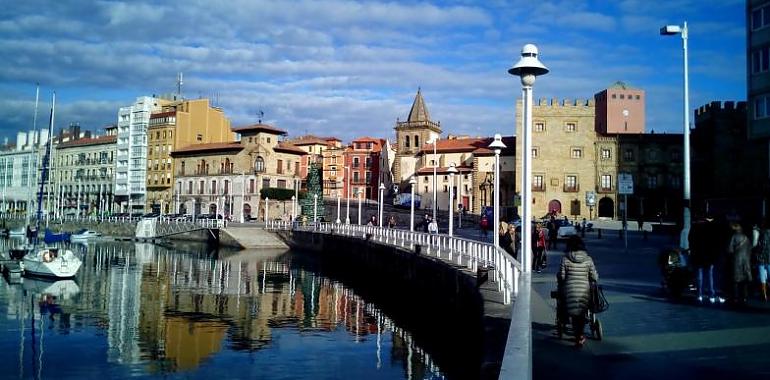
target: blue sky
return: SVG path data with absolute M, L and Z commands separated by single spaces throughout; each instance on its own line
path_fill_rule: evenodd
M 688 21 L 689 35 L 691 109 L 715 100 L 744 100 L 746 96 L 745 5 L 743 0 L 498 1 L 400 1 L 384 2 L 336 0 L 267 1 L 257 0 L 207 1 L 27 1 L 0 8 L 0 137 L 14 138 L 16 131 L 32 129 L 36 81 L 42 86 L 38 126 L 47 122 L 50 92 L 57 91 L 57 129 L 73 122 L 93 131 L 116 120 L 118 107 L 128 105 L 138 96 L 174 92 L 177 72 L 184 72 L 184 95 L 191 98 L 215 96 L 235 126 L 256 122 L 256 114 L 263 109 L 265 121 L 296 135 L 334 135 L 346 141 L 364 135 L 392 138 L 395 119 L 406 117 L 418 85 L 422 90 L 433 119 L 441 122 L 445 133 L 477 135 L 514 134 L 514 103 L 521 93 L 519 81 L 505 72 L 517 61 L 524 43 L 537 44 L 541 60 L 552 72 L 536 81 L 534 97 L 586 99 L 619 79 L 647 91 L 647 131 L 679 132 L 682 124 L 682 38 L 659 36 L 661 25 Z

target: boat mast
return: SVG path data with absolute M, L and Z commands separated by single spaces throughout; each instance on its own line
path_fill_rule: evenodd
M 36 125 L 38 111 L 39 97 L 39 83 L 36 83 L 36 94 L 34 110 L 33 117 L 33 127 L 29 137 L 30 150 L 32 150 L 34 134 L 37 130 Z M 27 220 L 31 220 L 31 209 L 32 193 L 28 191 L 27 196 Z M 33 163 L 29 159 L 27 169 L 27 175 L 28 181 L 31 176 L 32 169 L 31 164 Z M 40 135 L 38 135 L 38 154 L 34 157 L 36 165 L 39 161 L 40 157 L 39 147 L 40 145 Z M 25 186 L 28 184 L 23 184 L 21 185 Z
M 40 228 L 40 223 L 42 216 L 42 205 L 43 193 L 48 174 L 48 163 L 50 156 L 52 141 L 48 138 L 46 145 L 46 149 L 42 164 L 42 170 L 40 178 L 40 184 L 37 202 L 38 202 L 36 224 L 37 232 Z M 52 134 L 55 117 L 55 90 L 52 96 L 52 103 L 49 120 L 49 135 Z

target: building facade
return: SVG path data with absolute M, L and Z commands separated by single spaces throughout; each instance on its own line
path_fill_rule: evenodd
M 32 217 L 37 207 L 37 195 L 39 191 L 39 163 L 42 159 L 48 138 L 47 131 L 18 132 L 15 144 L 6 144 L 0 152 L 0 192 L 2 196 L 0 204 L 0 211 L 6 215 L 24 216 Z
M 594 99 L 596 106 L 595 129 L 599 134 L 634 134 L 645 133 L 645 92 L 640 89 L 632 87 L 623 82 L 619 81 L 594 95 Z
M 420 89 L 419 88 L 414 100 L 406 121 L 401 121 L 397 120 L 394 128 L 396 133 L 396 143 L 394 144 L 395 154 L 393 160 L 392 180 L 394 185 L 401 189 L 405 189 L 409 188 L 409 181 L 418 168 L 417 165 L 417 155 L 420 151 L 423 145 L 435 139 L 439 139 L 442 132 L 440 123 L 432 121 Z
M 264 218 L 265 212 L 265 201 L 260 197 L 261 189 L 274 188 L 299 190 L 299 164 L 307 153 L 303 150 L 292 145 L 279 141 L 279 137 L 286 135 L 285 131 L 261 123 L 232 130 L 240 136 L 240 141 L 221 143 L 193 144 L 172 152 L 172 156 L 177 162 L 174 193 L 175 211 L 179 213 L 200 215 L 202 213 L 222 215 L 237 220 L 248 220 L 255 217 Z M 285 213 L 291 215 L 291 201 L 273 202 L 268 215 L 277 217 Z
M 222 109 L 211 106 L 208 99 L 193 99 L 176 101 L 161 107 L 159 111 L 151 114 L 149 119 L 147 140 L 148 146 L 146 187 L 147 191 L 146 210 L 155 212 L 168 213 L 172 211 L 172 188 L 174 181 L 174 165 L 171 156 L 172 151 L 192 144 L 230 142 L 235 139 L 229 120 L 224 114 Z
M 117 127 L 107 127 L 105 136 L 74 139 L 57 144 L 56 149 L 53 177 L 54 208 L 57 215 L 72 216 L 94 215 L 101 211 L 106 212 L 113 210 L 114 194 L 114 175 L 117 135 Z
M 380 139 L 369 137 L 362 137 L 353 140 L 344 152 L 346 169 L 345 174 L 350 176 L 349 180 L 345 180 L 343 184 L 343 193 L 348 194 L 353 198 L 371 199 L 374 200 L 378 199 L 378 191 L 380 183 L 387 186 L 381 172 L 381 167 L 382 161 L 381 157 L 385 143 L 384 139 Z

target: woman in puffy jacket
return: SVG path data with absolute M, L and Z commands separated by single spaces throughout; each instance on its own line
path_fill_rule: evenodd
M 582 347 L 585 341 L 584 331 L 590 295 L 590 281 L 598 281 L 598 275 L 593 261 L 586 251 L 584 243 L 579 236 L 571 236 L 567 243 L 567 251 L 561 261 L 558 277 L 562 289 L 567 313 L 571 318 L 575 342 L 578 347 Z

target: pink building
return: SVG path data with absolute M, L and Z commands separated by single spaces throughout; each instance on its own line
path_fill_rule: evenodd
M 602 134 L 639 134 L 645 132 L 645 92 L 641 89 L 630 87 L 625 82 L 618 81 L 605 90 L 595 94 L 595 127 L 596 131 Z
M 378 197 L 378 188 L 380 180 L 380 156 L 383 152 L 384 140 L 370 137 L 362 137 L 353 140 L 344 153 L 345 157 L 345 166 L 350 168 L 350 179 L 349 184 L 351 197 L 358 192 L 363 193 L 363 198 L 376 200 Z M 346 179 L 343 185 L 345 195 L 347 193 L 348 181 Z

